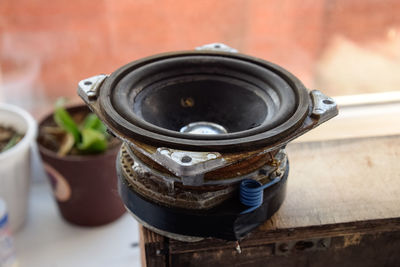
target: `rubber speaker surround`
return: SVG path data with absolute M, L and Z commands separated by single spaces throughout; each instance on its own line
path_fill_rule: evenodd
M 101 86 L 99 101 L 100 107 L 110 124 L 125 135 L 155 146 L 164 146 L 195 151 L 214 150 L 222 151 L 245 150 L 266 146 L 280 140 L 300 127 L 308 113 L 310 100 L 306 89 L 296 77 L 275 64 L 259 59 L 240 54 L 205 51 L 192 51 L 158 55 L 133 62 L 122 67 L 110 75 Z M 229 116 L 234 116 L 229 125 L 227 134 L 207 135 L 180 133 L 178 128 L 185 124 L 207 116 L 221 123 L 229 121 Z M 201 102 L 200 108 L 196 112 L 186 113 L 178 105 L 187 87 L 193 95 L 200 94 L 211 96 Z M 169 101 L 157 96 L 164 95 Z

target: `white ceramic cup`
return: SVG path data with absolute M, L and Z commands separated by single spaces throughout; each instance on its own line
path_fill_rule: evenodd
M 12 232 L 15 232 L 23 226 L 26 218 L 29 195 L 31 168 L 31 161 L 30 157 L 31 151 L 31 147 L 36 143 L 37 129 L 37 123 L 28 112 L 16 106 L 7 104 L 0 103 L 0 125 L 13 128 L 18 132 L 25 135 L 21 141 L 13 147 L 4 152 L 0 153 L 0 198 L 3 198 L 7 205 L 9 216 L 9 225 Z

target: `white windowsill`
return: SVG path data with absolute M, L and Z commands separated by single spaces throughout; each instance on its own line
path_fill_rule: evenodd
M 29 214 L 24 228 L 14 235 L 18 261 L 21 267 L 27 266 L 32 267 L 67 267 L 74 266 L 103 267 L 101 266 L 131 267 L 140 266 L 140 251 L 137 245 L 139 241 L 138 224 L 132 217 L 126 214 L 116 221 L 110 224 L 104 226 L 89 228 L 74 226 L 65 222 L 61 217 L 55 202 L 53 199 L 51 189 L 47 183 L 43 182 L 35 182 L 32 187 L 30 198 Z

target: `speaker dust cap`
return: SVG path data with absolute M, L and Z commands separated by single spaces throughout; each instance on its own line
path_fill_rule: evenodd
M 110 75 L 99 75 L 84 80 L 79 83 L 78 93 L 107 126 L 112 133 L 124 140 L 138 141 L 151 146 L 194 151 L 208 151 L 231 152 L 251 150 L 268 147 L 279 147 L 337 114 L 337 108 L 334 100 L 317 91 L 308 92 L 302 83 L 293 75 L 281 67 L 269 62 L 238 53 L 222 44 L 212 44 L 200 48 L 200 50 L 169 53 L 152 56 L 132 62 L 118 69 Z

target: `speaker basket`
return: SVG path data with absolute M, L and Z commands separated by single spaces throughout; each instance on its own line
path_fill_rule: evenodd
M 336 115 L 338 111 L 334 100 L 315 90 L 309 92 L 295 76 L 277 65 L 260 59 L 237 53 L 221 44 L 203 46 L 200 50 L 160 54 L 132 62 L 118 69 L 110 75 L 98 75 L 79 82 L 78 93 L 105 124 L 110 132 L 124 141 L 117 162 L 120 194 L 127 208 L 145 226 L 173 238 L 189 240 L 206 237 L 216 237 L 231 240 L 240 239 L 255 227 L 270 217 L 283 202 L 289 167 L 285 147 L 287 143 Z

